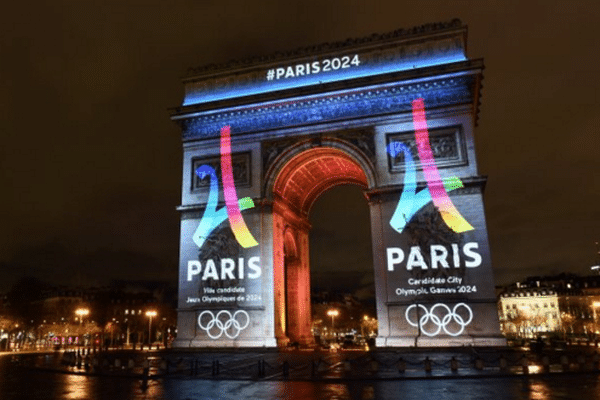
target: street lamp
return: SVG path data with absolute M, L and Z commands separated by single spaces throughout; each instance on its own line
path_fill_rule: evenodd
M 331 309 L 327 311 L 327 315 L 331 317 L 332 323 L 332 332 L 333 334 L 334 326 L 334 318 L 338 316 L 339 316 L 339 311 L 336 309 Z
M 83 317 L 89 315 L 89 309 L 85 308 L 78 308 L 75 312 L 75 314 L 79 316 L 80 320 L 80 325 L 81 325 Z
M 365 325 L 368 323 L 369 319 L 368 315 L 364 315 L 363 318 L 363 322 L 361 324 L 361 334 L 363 337 L 364 339 L 365 335 Z
M 79 316 L 80 324 L 80 328 L 82 325 L 83 317 L 89 315 L 89 309 L 85 308 L 79 308 L 75 310 L 75 314 Z
M 599 334 L 598 330 L 597 313 L 597 309 L 600 308 L 600 302 L 596 301 L 594 301 L 592 305 L 593 305 L 593 309 L 594 327 L 594 332 L 597 336 L 598 332 Z
M 145 314 L 148 318 L 149 316 L 149 331 L 148 340 L 149 348 L 151 345 L 151 330 L 152 318 L 156 316 L 157 316 L 157 312 L 154 310 L 149 310 L 148 312 L 147 310 Z

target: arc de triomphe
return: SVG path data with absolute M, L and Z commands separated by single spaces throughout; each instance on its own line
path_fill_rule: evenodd
M 379 347 L 414 346 L 505 345 L 499 329 L 483 201 L 485 178 L 479 175 L 473 137 L 478 116 L 483 62 L 466 56 L 467 28 L 458 20 L 360 39 L 302 49 L 291 53 L 192 70 L 184 80 L 185 94 L 183 105 L 172 110 L 172 118 L 182 128 L 183 154 L 178 321 L 177 347 L 277 347 L 292 341 L 310 345 L 313 341 L 311 330 L 309 235 L 308 213 L 316 198 L 335 185 L 352 184 L 362 187 L 370 212 L 378 328 L 376 343 Z

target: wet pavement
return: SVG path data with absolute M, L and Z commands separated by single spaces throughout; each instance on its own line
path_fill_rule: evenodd
M 329 351 L 299 350 L 291 352 L 266 351 L 262 352 L 238 350 L 231 351 L 122 351 L 90 352 L 84 349 L 38 355 L 12 355 L 11 359 L 14 364 L 76 375 L 132 377 L 193 379 L 248 380 L 358 380 L 362 379 L 379 380 L 507 376 L 527 374 L 600 373 L 600 354 L 596 347 L 581 347 L 564 351 L 548 350 L 538 353 L 515 349 L 479 349 L 469 348 L 447 349 L 409 349 L 367 352 L 363 351 Z
M 534 374 L 536 357 L 528 353 L 532 375 L 523 375 L 520 353 L 514 352 L 506 357 L 510 360 L 507 372 L 501 373 L 497 353 L 475 354 L 469 351 L 454 352 L 440 352 L 330 353 L 209 353 L 126 353 L 112 352 L 107 360 L 105 369 L 100 365 L 97 371 L 64 363 L 64 353 L 28 355 L 0 354 L 0 399 L 88 399 L 92 400 L 141 399 L 361 399 L 490 399 L 600 399 L 600 379 L 597 371 L 588 371 L 580 353 L 572 353 L 568 373 Z M 147 355 L 151 357 L 148 367 L 151 379 L 143 379 L 143 361 Z M 549 358 L 556 369 L 560 368 L 561 357 Z M 141 363 L 131 370 L 127 368 L 129 358 Z M 477 356 L 484 360 L 482 369 L 474 368 Z M 457 371 L 451 371 L 451 356 L 457 359 Z M 424 358 L 431 360 L 431 372 L 425 371 Z M 219 371 L 215 376 L 214 363 L 219 359 Z M 121 358 L 119 368 L 113 367 L 117 356 Z M 283 375 L 285 362 L 289 366 L 287 377 Z M 403 372 L 398 369 L 399 365 L 406 367 Z M 579 370 L 578 357 L 582 364 Z M 168 373 L 163 369 L 168 364 Z

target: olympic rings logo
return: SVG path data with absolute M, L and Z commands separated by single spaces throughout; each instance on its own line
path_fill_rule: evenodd
M 408 323 L 415 327 L 419 327 L 421 332 L 426 335 L 432 337 L 438 335 L 442 330 L 447 334 L 451 336 L 458 336 L 463 333 L 466 326 L 472 321 L 473 313 L 470 307 L 464 303 L 457 303 L 452 309 L 444 303 L 437 303 L 429 310 L 424 305 L 418 304 L 413 304 L 406 309 L 405 316 Z M 418 323 L 413 321 L 409 314 L 412 310 L 417 308 L 417 305 L 424 313 L 419 319 Z M 456 332 L 449 329 L 449 325 L 452 321 L 460 327 Z M 432 324 L 436 326 L 432 331 L 428 331 L 424 326 Z M 465 313 L 469 316 L 466 318 L 464 317 Z M 466 311 L 459 313 L 463 309 Z
M 242 309 L 237 311 L 232 315 L 228 310 L 221 310 L 215 315 L 212 311 L 206 310 L 199 314 L 198 321 L 199 327 L 204 330 L 211 339 L 215 340 L 219 338 L 224 334 L 229 338 L 234 339 L 238 337 L 241 331 L 248 327 L 250 320 L 248 313 Z

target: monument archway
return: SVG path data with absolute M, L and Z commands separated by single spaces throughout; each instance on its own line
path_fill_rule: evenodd
M 320 195 L 334 186 L 352 183 L 365 189 L 369 187 L 367 175 L 360 164 L 348 154 L 357 150 L 348 148 L 345 152 L 339 148 L 328 147 L 326 143 L 322 143 L 317 147 L 303 150 L 298 154 L 292 154 L 282 158 L 281 169 L 274 174 L 275 178 L 267 191 L 272 194 L 273 208 L 273 263 L 275 294 L 275 323 L 278 342 L 281 346 L 289 341 L 305 345 L 313 344 L 314 339 L 311 331 L 312 321 L 311 308 L 309 238 L 310 225 L 308 219 L 311 207 Z
M 504 345 L 499 327 L 483 201 L 486 178 L 478 173 L 474 136 L 480 98 L 483 62 L 466 56 L 466 26 L 456 20 L 330 45 L 318 46 L 276 56 L 196 69 L 186 78 L 184 104 L 172 110 L 172 118 L 182 129 L 183 159 L 179 282 L 177 347 L 278 347 L 292 341 L 307 344 L 312 343 L 308 238 L 310 208 L 319 195 L 336 185 L 351 184 L 362 187 L 369 205 L 378 330 L 377 347 L 426 346 Z

